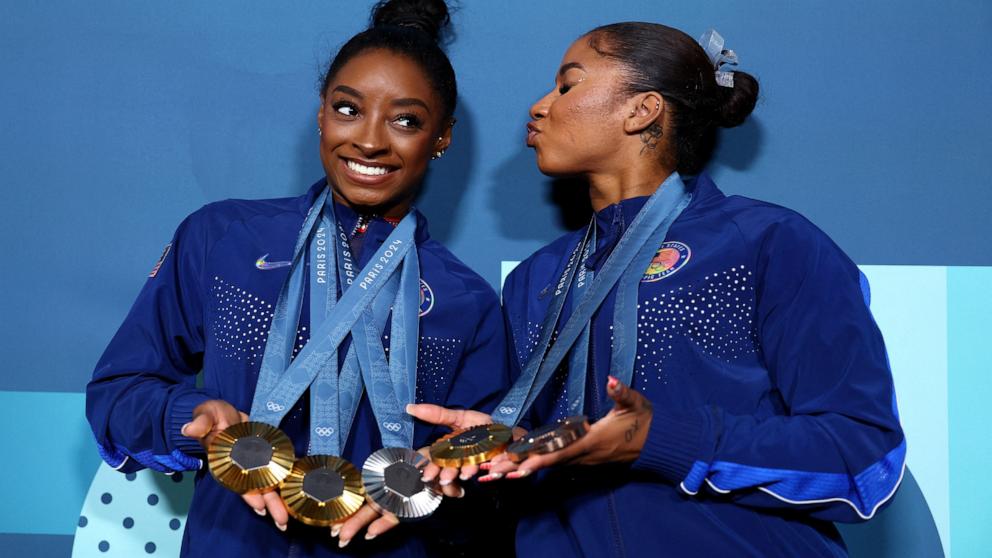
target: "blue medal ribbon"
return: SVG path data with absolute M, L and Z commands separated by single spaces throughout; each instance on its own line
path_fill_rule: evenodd
M 581 264 L 579 254 L 584 253 L 594 226 L 593 222 L 582 241 L 575 248 L 555 290 L 554 296 L 541 327 L 541 336 L 521 375 L 498 406 L 493 416 L 494 420 L 508 425 L 517 424 L 523 413 L 529 409 L 570 349 L 574 348 L 568 375 L 569 407 L 581 409 L 584 403 L 584 385 L 587 366 L 590 319 L 619 280 L 614 323 L 611 365 L 627 367 L 611 369 L 611 373 L 630 384 L 636 352 L 637 288 L 643 273 L 671 225 L 691 199 L 678 173 L 673 173 L 650 197 L 622 236 L 599 273 L 593 278 L 585 291 L 572 297 L 578 301 L 572 314 L 551 345 L 552 333 L 558 322 L 566 296 L 576 278 L 576 267 Z
M 388 285 L 401 283 L 408 267 L 419 276 L 419 265 L 405 262 L 417 260 L 414 238 L 416 218 L 413 210 L 399 223 L 365 267 L 356 277 L 346 235 L 340 247 L 341 236 L 326 188 L 312 206 L 305 220 L 295 249 L 289 277 L 281 290 L 271 325 L 252 406 L 251 419 L 277 426 L 293 404 L 311 385 L 312 429 L 310 454 L 340 454 L 361 396 L 362 385 L 357 356 L 371 343 L 367 335 L 354 336 L 354 331 L 381 331 L 388 317 L 390 304 L 409 298 Z M 304 293 L 303 248 L 309 246 L 310 260 L 311 327 L 310 340 L 290 363 Z M 353 335 L 353 342 L 339 376 L 337 369 L 337 349 L 350 331 Z M 327 235 L 334 231 L 339 231 L 337 242 L 330 242 Z M 341 280 L 342 296 L 337 299 L 337 280 Z M 381 340 L 377 332 L 373 337 L 382 352 Z M 335 271 L 329 269 L 329 262 L 334 262 Z M 409 438 L 412 444 L 412 418 Z M 408 336 L 407 332 L 400 332 L 400 338 Z M 336 257 L 339 249 L 343 257 Z M 414 329 L 414 347 L 417 333 Z

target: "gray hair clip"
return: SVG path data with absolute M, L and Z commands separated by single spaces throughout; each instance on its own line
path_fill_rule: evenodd
M 713 29 L 709 29 L 699 38 L 699 43 L 705 51 L 715 70 L 715 78 L 718 85 L 723 87 L 734 88 L 734 73 L 732 69 L 723 69 L 723 65 L 734 66 L 738 66 L 738 59 L 736 53 L 732 50 L 724 48 L 725 41 L 723 37 Z

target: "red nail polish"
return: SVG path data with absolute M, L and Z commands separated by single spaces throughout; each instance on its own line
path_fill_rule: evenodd
M 607 385 L 608 389 L 613 390 L 617 388 L 619 383 L 619 380 L 611 375 L 608 376 L 608 381 Z

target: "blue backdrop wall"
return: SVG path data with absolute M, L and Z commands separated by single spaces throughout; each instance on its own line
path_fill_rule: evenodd
M 992 542 L 981 524 L 992 490 L 981 481 L 992 445 L 982 426 L 992 389 L 988 340 L 992 277 L 990 181 L 984 167 L 992 149 L 992 78 L 986 70 L 985 39 L 992 30 L 992 5 L 984 1 L 814 2 L 466 1 L 454 17 L 457 35 L 449 49 L 461 90 L 453 148 L 433 167 L 420 202 L 435 235 L 497 287 L 506 270 L 567 227 L 555 203 L 563 194 L 540 175 L 522 141 L 528 106 L 550 88 L 561 56 L 571 41 L 594 25 L 623 20 L 661 21 L 696 36 L 715 26 L 762 84 L 762 100 L 749 123 L 726 134 L 710 170 L 725 191 L 769 200 L 799 210 L 828 232 L 863 268 L 873 283 L 873 309 L 888 343 L 909 443 L 910 471 L 893 505 L 873 522 L 844 529 L 854 556 L 980 555 Z M 3 253 L 0 388 L 0 432 L 10 452 L 0 465 L 11 504 L 0 508 L 0 548 L 4 556 L 174 555 L 183 524 L 190 480 L 141 474 L 126 478 L 101 467 L 83 417 L 83 390 L 93 366 L 180 219 L 204 203 L 230 197 L 272 197 L 299 194 L 321 174 L 315 129 L 318 75 L 334 49 L 365 25 L 369 1 L 294 2 L 291 8 L 226 1 L 151 4 L 123 2 L 0 3 L 0 223 Z

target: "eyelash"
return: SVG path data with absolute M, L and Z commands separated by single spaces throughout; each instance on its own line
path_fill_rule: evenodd
M 412 114 L 402 114 L 393 119 L 401 128 L 414 129 L 421 129 L 423 124 L 420 118 Z M 354 118 L 358 116 L 358 110 L 356 106 L 348 102 L 340 101 L 331 106 L 337 114 L 347 118 Z M 353 114 L 345 114 L 341 109 L 350 109 Z M 401 124 L 402 121 L 408 121 L 408 124 Z

